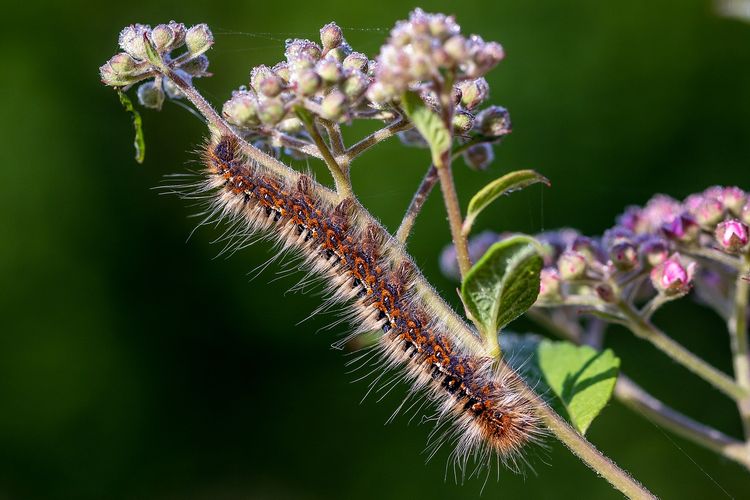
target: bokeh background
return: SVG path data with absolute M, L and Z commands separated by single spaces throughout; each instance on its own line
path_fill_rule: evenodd
M 455 166 L 462 201 L 496 175 L 517 168 L 537 168 L 554 182 L 551 190 L 535 187 L 499 202 L 479 220 L 480 227 L 535 232 L 568 224 L 591 234 L 601 233 L 627 204 L 644 202 L 656 191 L 680 197 L 714 184 L 736 184 L 750 189 L 750 24 L 717 16 L 713 1 L 578 1 L 376 2 L 288 0 L 281 2 L 206 0 L 99 2 L 70 2 L 17 2 L 3 6 L 0 154 L 0 498 L 154 498 L 159 499 L 478 498 L 483 481 L 471 480 L 462 486 L 444 478 L 446 450 L 425 466 L 422 451 L 430 427 L 401 419 L 383 426 L 403 394 L 396 389 L 385 401 L 359 403 L 367 388 L 345 373 L 345 356 L 329 347 L 336 337 L 320 330 L 332 317 L 320 316 L 297 326 L 317 305 L 317 297 L 285 294 L 295 279 L 273 281 L 275 268 L 250 282 L 246 273 L 269 257 L 269 246 L 262 243 L 227 260 L 214 258 L 219 249 L 209 243 L 218 233 L 206 229 L 185 242 L 196 222 L 183 201 L 154 192 L 163 175 L 188 169 L 205 130 L 199 120 L 178 106 L 168 104 L 161 113 L 145 111 L 146 163 L 133 162 L 131 122 L 112 91 L 99 84 L 97 69 L 116 49 L 117 32 L 129 22 L 208 22 L 217 34 L 211 67 L 217 76 L 198 83 L 210 100 L 219 105 L 235 87 L 247 82 L 250 66 L 280 61 L 285 37 L 316 37 L 319 26 L 336 19 L 355 49 L 374 55 L 394 22 L 416 6 L 457 14 L 463 29 L 503 43 L 509 56 L 490 76 L 492 101 L 510 108 L 515 132 L 505 141 L 490 172 L 480 174 Z M 736 465 L 665 432 L 613 401 L 589 430 L 589 439 L 664 498 L 750 498 L 750 474 Z M 737 436 L 741 427 L 732 404 L 701 381 L 623 331 L 610 334 L 607 342 L 621 356 L 623 369 L 668 404 Z M 554 441 L 547 450 L 530 453 L 535 470 L 519 476 L 507 471 L 487 484 L 482 498 L 619 498 L 617 494 Z M 355 164 L 354 183 L 363 201 L 391 229 L 396 227 L 429 157 L 424 151 L 402 148 L 397 141 L 380 146 Z M 670 334 L 726 371 L 731 370 L 726 334 L 719 318 L 685 300 L 666 308 L 656 319 Z M 449 237 L 439 196 L 432 198 L 419 220 L 409 248 L 438 289 L 455 304 L 454 284 L 439 275 L 437 256 Z M 534 330 L 534 324 L 518 321 L 516 331 Z

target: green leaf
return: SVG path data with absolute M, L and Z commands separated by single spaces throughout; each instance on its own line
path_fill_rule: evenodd
M 533 170 L 519 170 L 505 175 L 489 183 L 474 195 L 469 204 L 466 217 L 464 224 L 464 234 L 468 234 L 473 223 L 477 216 L 488 206 L 499 197 L 524 188 L 530 185 L 541 182 L 548 186 L 551 184 L 548 179 Z
M 539 343 L 536 352 L 537 361 L 546 383 L 557 397 L 567 415 L 565 415 L 578 431 L 584 434 L 593 420 L 601 411 L 611 398 L 619 371 L 620 361 L 610 349 L 599 352 L 588 346 L 578 346 L 566 341 L 553 341 L 545 340 Z
M 135 133 L 134 145 L 135 149 L 135 159 L 139 164 L 143 163 L 145 156 L 145 141 L 142 126 L 142 119 L 140 115 L 133 105 L 132 102 L 125 93 L 118 89 L 117 91 L 121 103 L 126 111 L 132 113 L 133 122 Z
M 445 126 L 441 117 L 430 109 L 419 96 L 417 92 L 407 91 L 402 97 L 402 106 L 409 119 L 425 140 L 429 144 L 432 156 L 433 164 L 437 167 L 442 164 L 441 157 L 450 151 L 452 140 L 451 132 Z
M 494 335 L 508 323 L 528 310 L 534 303 L 538 295 L 540 283 L 540 273 L 543 263 L 539 250 L 539 243 L 529 236 L 515 236 L 494 244 L 468 272 L 462 284 L 461 293 L 466 309 L 485 336 Z

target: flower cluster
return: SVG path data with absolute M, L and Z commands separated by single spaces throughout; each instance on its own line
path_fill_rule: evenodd
M 701 193 L 691 195 L 681 202 L 664 195 L 656 195 L 643 207 L 630 206 L 617 220 L 617 224 L 598 238 L 585 237 L 571 228 L 537 235 L 545 250 L 538 306 L 573 305 L 603 308 L 620 300 L 649 301 L 655 305 L 686 295 L 694 285 L 698 290 L 698 298 L 719 309 L 725 308 L 721 301 L 729 300 L 731 285 L 742 258 L 749 255 L 750 197 L 738 187 L 712 187 Z M 475 261 L 492 243 L 505 237 L 488 231 L 471 239 L 469 247 Z M 454 249 L 450 247 L 443 252 L 441 266 L 446 275 L 456 277 Z
M 155 50 L 165 65 L 173 69 L 178 76 L 189 83 L 196 77 L 211 76 L 207 71 L 209 61 L 205 54 L 213 43 L 213 36 L 206 24 L 198 24 L 187 29 L 184 24 L 172 21 L 152 28 L 148 25 L 136 24 L 123 29 L 119 37 L 119 45 L 123 52 L 117 54 L 99 68 L 102 82 L 110 86 L 126 88 L 141 81 L 152 79 L 140 85 L 137 92 L 139 102 L 146 107 L 160 109 L 166 96 L 175 99 L 182 97 L 182 93 L 172 81 L 163 78 L 155 72 L 148 55 L 148 43 Z M 172 52 L 185 47 L 185 52 L 173 57 Z

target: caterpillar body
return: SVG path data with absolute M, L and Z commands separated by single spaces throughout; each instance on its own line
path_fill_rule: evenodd
M 245 232 L 269 235 L 285 248 L 297 252 L 313 272 L 321 275 L 330 286 L 330 300 L 349 304 L 349 319 L 355 327 L 355 334 L 375 330 L 381 331 L 376 347 L 387 368 L 397 369 L 412 386 L 438 407 L 437 446 L 447 441 L 456 443 L 451 455 L 462 470 L 471 457 L 480 465 L 488 465 L 494 459 L 514 466 L 524 444 L 538 441 L 543 432 L 528 400 L 518 388 L 520 384 L 517 373 L 492 363 L 477 336 L 432 289 L 399 243 L 353 199 L 338 200 L 336 194 L 306 176 L 291 169 L 282 175 L 247 159 L 236 139 L 230 136 L 217 136 L 206 143 L 203 154 L 208 178 L 202 186 L 203 191 L 211 193 L 211 212 L 242 226 Z

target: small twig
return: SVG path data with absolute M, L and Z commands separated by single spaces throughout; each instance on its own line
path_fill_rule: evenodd
M 399 132 L 407 130 L 414 127 L 409 121 L 403 118 L 399 118 L 384 128 L 380 129 L 364 138 L 350 147 L 342 154 L 336 157 L 348 164 L 357 157 L 370 148 L 387 139 L 391 138 Z
M 320 118 L 320 122 L 326 130 L 333 154 L 337 158 L 345 152 L 345 148 L 341 131 L 340 126 L 336 123 Z
M 350 181 L 346 172 L 342 169 L 333 156 L 328 146 L 319 131 L 313 115 L 309 113 L 306 109 L 299 107 L 296 112 L 321 154 L 334 180 L 337 192 L 341 198 L 353 197 L 353 193 Z
M 309 156 L 311 156 L 324 161 L 323 156 L 316 146 L 310 142 L 293 137 L 273 129 L 267 134 L 275 141 L 285 147 L 296 150 Z
M 691 352 L 668 336 L 656 327 L 649 321 L 640 316 L 629 304 L 622 301 L 618 303 L 618 308 L 627 319 L 626 326 L 637 336 L 647 340 L 678 363 L 713 385 L 733 399 L 738 401 L 746 397 L 750 394 L 746 388 L 738 384 L 730 377 Z
M 434 165 L 431 165 L 421 182 L 411 201 L 409 206 L 396 233 L 396 238 L 402 243 L 406 242 L 410 234 L 416 219 L 424 203 L 430 194 L 438 179 L 438 175 L 437 170 Z
M 738 271 L 742 270 L 742 264 L 741 260 L 718 250 L 710 248 L 687 248 L 680 251 L 687 255 L 706 258 L 707 259 L 720 262 Z

